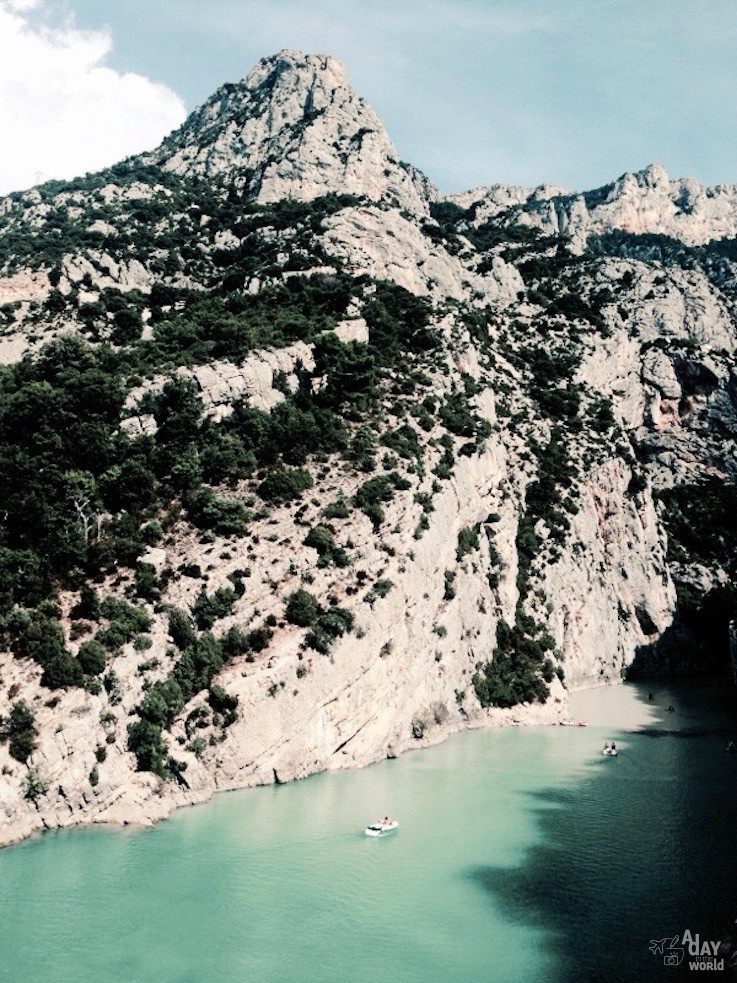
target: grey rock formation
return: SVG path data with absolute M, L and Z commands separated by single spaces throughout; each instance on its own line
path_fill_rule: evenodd
M 237 183 L 245 184 L 259 201 L 272 202 L 290 198 L 306 201 L 329 193 L 358 195 L 418 214 L 426 213 L 428 199 L 436 195 L 431 185 L 415 168 L 400 161 L 383 125 L 369 105 L 356 95 L 348 83 L 343 65 L 333 57 L 287 50 L 261 61 L 241 83 L 223 86 L 186 121 L 150 159 L 175 172 L 211 177 L 226 174 Z
M 707 188 L 691 177 L 671 180 L 662 164 L 653 164 L 641 171 L 625 174 L 610 184 L 594 190 L 577 194 L 549 185 L 528 189 L 495 185 L 454 196 L 452 200 L 465 207 L 475 206 L 478 221 L 503 215 L 514 221 L 569 238 L 574 249 L 583 250 L 590 235 L 619 231 L 636 235 L 653 234 L 672 237 L 690 245 L 701 245 L 713 239 L 734 238 L 737 233 L 737 185 L 719 185 Z

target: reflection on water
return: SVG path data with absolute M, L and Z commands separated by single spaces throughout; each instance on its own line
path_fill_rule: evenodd
M 737 904 L 737 858 L 732 845 L 737 815 L 737 760 L 725 750 L 735 731 L 734 695 L 730 687 L 701 682 L 659 687 L 654 722 L 617 740 L 621 756 L 602 760 L 600 768 L 569 789 L 548 788 L 531 793 L 541 835 L 520 864 L 513 867 L 486 865 L 469 869 L 468 876 L 513 919 L 547 931 L 545 945 L 553 959 L 549 978 L 561 981 L 600 980 L 624 981 L 673 980 L 689 974 L 685 960 L 679 970 L 665 965 L 663 954 L 650 952 L 650 941 L 680 935 L 687 929 L 705 939 L 717 939 Z M 643 686 L 638 696 L 653 710 Z
M 360 772 L 318 776 L 298 784 L 223 795 L 149 831 L 82 830 L 58 833 L 0 852 L 0 981 L 252 981 L 446 983 L 675 979 L 649 951 L 649 942 L 690 928 L 705 937 L 720 928 L 732 906 L 736 864 L 730 847 L 737 811 L 737 756 L 725 753 L 731 719 L 731 691 L 699 686 L 658 689 L 651 704 L 646 691 L 630 686 L 576 695 L 574 715 L 598 724 L 584 728 L 514 729 L 460 735 L 439 748 L 410 754 Z M 397 815 L 402 825 L 397 837 L 376 842 L 361 835 L 365 823 L 383 814 Z M 604 739 L 616 739 L 619 758 L 600 755 Z

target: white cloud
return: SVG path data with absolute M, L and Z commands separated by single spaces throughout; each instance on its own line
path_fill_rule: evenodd
M 29 21 L 28 12 L 40 6 L 39 0 L 0 0 L 0 195 L 52 178 L 66 178 L 107 166 L 124 157 L 155 146 L 165 134 L 182 122 L 186 110 L 180 98 L 170 89 L 134 73 L 121 74 L 104 64 L 113 46 L 109 33 L 76 30 L 75 26 L 48 28 Z
M 19 11 L 21 12 L 40 7 L 40 0 L 5 0 L 2 5 L 13 11 Z

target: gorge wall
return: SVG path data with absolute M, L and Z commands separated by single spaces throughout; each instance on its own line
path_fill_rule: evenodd
M 155 151 L 75 182 L 49 184 L 0 201 L 0 347 L 5 363 L 0 420 L 4 445 L 0 598 L 5 651 L 0 657 L 0 844 L 46 828 L 89 822 L 149 822 L 222 789 L 300 778 L 320 770 L 364 765 L 470 726 L 566 721 L 569 689 L 619 681 L 635 663 L 664 669 L 661 643 L 677 635 L 691 669 L 700 665 L 700 625 L 725 625 L 734 606 L 733 544 L 726 520 L 735 497 L 735 188 L 670 180 L 658 165 L 585 194 L 491 186 L 444 199 L 419 171 L 400 161 L 378 117 L 351 89 L 337 60 L 287 51 L 262 61 L 243 82 L 224 86 Z

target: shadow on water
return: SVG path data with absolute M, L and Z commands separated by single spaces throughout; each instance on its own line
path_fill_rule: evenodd
M 717 939 L 737 907 L 737 852 L 732 844 L 737 817 L 737 756 L 725 750 L 737 724 L 735 692 L 730 685 L 701 680 L 659 684 L 655 703 L 660 719 L 654 727 L 617 735 L 620 757 L 595 760 L 585 778 L 568 788 L 553 788 L 531 795 L 540 833 L 539 844 L 529 850 L 519 868 L 476 867 L 466 874 L 510 918 L 543 929 L 551 962 L 550 981 L 646 982 L 695 978 L 688 966 L 688 953 L 678 970 L 664 964 L 664 954 L 650 952 L 651 941 L 680 936 L 686 928 L 703 939 Z M 639 695 L 647 702 L 647 687 Z

